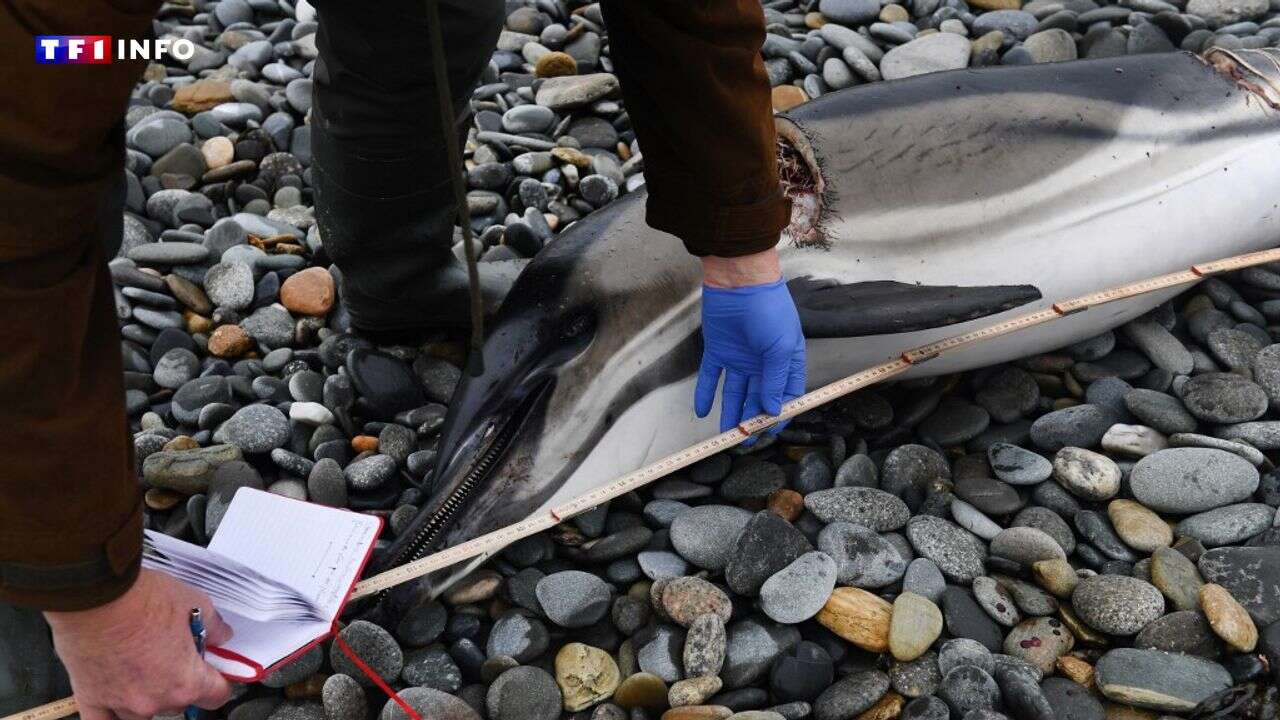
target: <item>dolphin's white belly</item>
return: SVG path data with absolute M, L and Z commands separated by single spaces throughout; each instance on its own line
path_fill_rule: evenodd
M 1274 246 L 1280 241 L 1280 209 L 1268 188 L 1280 187 L 1277 138 L 1264 136 L 1254 143 L 1234 146 L 1230 154 L 1169 182 L 1158 194 L 1142 187 L 1105 205 L 1079 208 L 1073 213 L 1049 217 L 1038 226 L 996 227 L 958 238 L 943 233 L 916 254 L 897 247 L 874 248 L 874 244 L 837 240 L 830 251 L 784 250 L 784 271 L 787 276 L 833 277 L 844 283 L 881 278 L 928 285 L 1035 285 L 1043 296 L 1040 301 L 999 314 L 955 325 L 907 333 L 850 338 L 813 339 L 808 342 L 808 388 L 813 388 L 890 359 L 906 350 L 1036 310 L 1058 301 L 1189 267 L 1197 263 Z M 619 468 L 638 468 L 718 432 L 719 406 L 704 420 L 692 414 L 693 375 L 649 393 L 620 416 L 572 476 L 546 504 L 549 508 L 616 477 Z M 990 365 L 1060 348 L 1136 318 L 1188 287 L 1181 286 L 1091 308 L 1087 311 L 948 353 L 906 373 L 904 377 L 944 374 Z M 1205 212 L 1205 207 L 1231 207 L 1239 222 L 1223 225 L 1221 212 Z M 830 228 L 831 234 L 857 236 L 857 227 L 843 227 L 837 218 Z M 1158 251 L 1131 238 L 1148 238 L 1159 235 Z M 832 273 L 832 268 L 856 269 L 854 274 Z M 646 437 L 636 437 L 636 427 L 650 429 Z M 1234 179 L 1224 184 L 1219 172 Z

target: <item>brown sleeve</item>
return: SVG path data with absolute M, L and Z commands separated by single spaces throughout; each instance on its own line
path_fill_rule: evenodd
M 0 202 L 0 459 L 0 600 L 47 610 L 80 610 L 112 600 L 130 587 L 138 572 L 142 515 L 124 409 L 119 338 L 103 246 L 121 231 L 121 182 L 123 163 L 123 116 L 129 92 L 141 69 L 138 63 L 117 62 L 105 65 L 36 65 L 35 34 L 85 34 L 144 37 L 157 4 L 152 0 L 0 0 Z
M 612 60 L 620 80 L 626 107 L 643 152 L 648 196 L 647 223 L 681 238 L 694 255 L 740 256 L 774 247 L 790 216 L 790 203 L 781 193 L 776 164 L 776 141 L 769 84 L 760 53 L 766 27 L 759 0 L 603 0 L 601 6 L 607 25 Z

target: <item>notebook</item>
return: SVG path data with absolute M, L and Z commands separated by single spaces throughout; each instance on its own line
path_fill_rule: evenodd
M 207 593 L 220 616 L 235 631 L 231 640 L 222 646 L 207 648 L 206 660 L 230 679 L 246 682 L 255 681 L 326 639 L 369 558 L 383 523 L 382 518 L 305 502 L 249 488 L 238 489 L 208 548 L 146 530 L 142 566 L 168 574 Z

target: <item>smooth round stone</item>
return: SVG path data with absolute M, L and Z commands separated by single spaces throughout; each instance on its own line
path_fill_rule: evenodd
M 893 690 L 907 698 L 918 698 L 932 695 L 937 689 L 942 679 L 937 660 L 937 653 L 929 650 L 913 661 L 905 662 L 896 661 L 891 664 L 888 672 Z
M 1014 367 L 1007 367 L 991 375 L 975 395 L 976 402 L 987 410 L 993 420 L 998 423 L 1010 423 L 1033 411 L 1038 405 L 1040 398 L 1040 390 L 1031 374 L 1020 368 Z
M 1243 458 L 1222 450 L 1206 448 L 1169 448 L 1140 459 L 1130 472 L 1129 483 L 1131 491 L 1137 500 L 1154 511 L 1181 514 L 1195 513 L 1246 500 L 1257 488 L 1260 477 L 1256 468 Z
M 1190 537 L 1200 541 L 1206 547 L 1214 547 L 1237 544 L 1262 532 L 1273 525 L 1276 515 L 1276 509 L 1264 504 L 1256 503 L 1239 503 L 1218 508 L 1193 515 L 1182 520 L 1177 526 L 1175 531 L 1178 536 Z
M 793 627 L 762 622 L 750 618 L 735 623 L 727 629 L 727 638 L 724 664 L 720 675 L 726 688 L 733 689 L 744 687 L 764 676 L 776 658 L 800 641 L 800 633 Z
M 876 670 L 866 670 L 845 677 L 833 684 L 819 695 L 813 704 L 813 716 L 815 720 L 839 720 L 856 716 L 869 709 L 889 690 L 890 684 L 888 676 L 884 673 Z
M 924 490 L 928 484 L 939 478 L 950 479 L 951 473 L 949 465 L 944 457 L 929 447 L 915 444 L 897 446 L 885 457 L 881 470 L 881 489 L 896 496 L 917 503 L 923 498 Z
M 611 590 L 608 584 L 594 574 L 573 570 L 550 574 L 538 581 L 536 588 L 536 594 L 543 611 L 551 621 L 562 627 L 575 628 L 591 625 L 603 618 L 608 611 L 611 599 Z
M 751 513 L 736 507 L 721 505 L 710 505 L 691 508 L 676 517 L 670 526 L 670 539 L 676 551 L 688 561 L 699 567 L 710 570 L 722 570 L 727 565 L 734 553 L 737 538 L 752 517 Z
M 1163 547 L 1167 547 L 1173 543 L 1173 533 L 1166 522 L 1158 515 L 1139 503 L 1124 499 L 1115 499 L 1108 504 L 1107 512 L 1113 527 L 1125 544 L 1137 551 L 1150 554 Z
M 322 703 L 326 717 L 336 717 L 351 718 L 355 720 L 365 720 L 368 712 L 365 693 L 359 682 L 350 676 L 339 673 L 330 676 L 324 681 L 321 694 Z
M 1134 637 L 1133 646 L 1137 648 L 1161 650 L 1167 652 L 1181 653 L 1214 659 L 1222 655 L 1222 643 L 1212 629 L 1203 613 L 1196 610 L 1180 610 L 1163 616 L 1149 624 Z
M 970 592 L 964 588 L 955 585 L 946 587 L 942 599 L 942 608 L 946 628 L 953 637 L 976 640 L 992 652 L 1000 652 L 1003 636 L 999 627 L 975 600 Z
M 1059 619 L 1051 617 L 1035 617 L 1022 622 L 1012 629 L 1004 640 L 1003 650 L 1006 655 L 1022 659 L 1036 667 L 1043 675 L 1053 673 L 1057 659 L 1071 650 L 1075 643 L 1075 638 Z
M 1126 393 L 1124 399 L 1125 405 L 1131 413 L 1145 424 L 1167 434 L 1193 432 L 1197 429 L 1198 424 L 1194 416 L 1189 413 L 1181 401 L 1167 394 L 1147 389 L 1136 389 Z
M 1220 424 L 1231 424 L 1254 420 L 1265 414 L 1269 403 L 1267 395 L 1262 387 L 1239 375 L 1232 373 L 1206 373 L 1189 378 L 1182 389 L 1182 401 L 1189 412 L 1202 421 Z
M 247 453 L 266 453 L 285 444 L 289 440 L 290 432 L 289 421 L 281 411 L 269 405 L 255 404 L 240 409 L 216 431 L 215 440 L 235 445 Z
M 770 674 L 770 688 L 776 700 L 793 701 L 803 701 L 806 705 L 831 685 L 834 677 L 834 665 L 829 654 L 817 643 L 802 641 L 790 652 L 780 657 L 774 665 Z
M 681 648 L 685 641 L 685 634 L 682 629 L 674 626 L 662 624 L 645 631 L 633 641 L 637 646 L 636 658 L 640 669 L 644 672 L 653 674 L 667 682 L 675 682 L 685 675 L 681 665 Z
M 507 132 L 516 134 L 529 133 L 544 133 L 556 122 L 556 114 L 549 108 L 533 104 L 513 107 L 502 116 L 502 127 Z
M 825 604 L 835 586 L 837 574 L 836 562 L 824 552 L 811 552 L 800 557 L 765 581 L 760 590 L 760 604 L 764 613 L 778 623 L 795 624 L 813 617 Z
M 1044 531 L 1031 527 L 1017 526 L 1004 529 L 991 541 L 989 550 L 992 556 L 1007 558 L 1027 568 L 1038 561 L 1058 558 L 1065 559 L 1066 555 L 1058 541 Z
M 1074 532 L 1058 513 L 1045 507 L 1031 506 L 1020 512 L 1013 520 L 1009 527 L 1026 527 L 1038 529 L 1053 538 L 1068 556 L 1073 552 L 1076 544 Z
M 984 478 L 964 478 L 955 482 L 954 487 L 955 494 L 984 513 L 998 516 L 1010 514 L 1021 508 L 1026 502 L 1011 485 L 995 480 Z
M 505 671 L 492 682 L 485 697 L 489 720 L 556 720 L 560 715 L 563 698 L 554 678 L 543 669 L 531 666 L 520 666 Z
M 205 273 L 203 287 L 208 298 L 219 307 L 235 310 L 243 310 L 249 307 L 254 297 L 254 281 L 253 270 L 244 262 L 225 262 L 213 265 Z
M 1121 474 L 1119 468 L 1113 460 L 1101 454 L 1078 447 L 1064 447 L 1056 453 L 1053 463 L 1054 477 L 1061 485 L 1074 495 L 1086 500 L 1099 501 L 1108 499 L 1116 494 L 1120 489 Z
M 1105 720 L 1106 715 L 1103 705 L 1092 695 L 1088 689 L 1078 683 L 1063 677 L 1046 677 L 1041 684 L 1041 690 L 1053 711 L 1055 720 Z
M 1108 452 L 1124 456 L 1143 457 L 1169 446 L 1168 439 L 1153 428 L 1139 425 L 1133 425 L 1117 423 L 1107 430 L 1101 441 L 1102 448 Z
M 818 9 L 827 20 L 844 25 L 853 27 L 872 22 L 880 15 L 880 4 L 871 0 L 819 0 Z
M 987 450 L 988 461 L 993 472 L 997 478 L 1012 485 L 1035 485 L 1049 478 L 1053 471 L 1053 464 L 1047 459 L 1040 455 L 1020 447 L 1006 443 L 993 443 Z
M 446 692 L 455 693 L 460 689 L 463 680 L 461 672 L 457 664 L 447 652 L 438 648 L 429 648 L 415 651 L 406 656 L 402 676 L 406 681 L 414 686 L 428 687 Z
M 1267 343 L 1249 333 L 1237 328 L 1219 328 L 1210 332 L 1205 342 L 1206 347 L 1215 360 L 1230 369 L 1247 370 L 1253 358 Z
M 513 610 L 502 615 L 496 620 L 490 633 L 486 648 L 486 655 L 491 658 L 501 655 L 510 656 L 520 662 L 528 662 L 540 656 L 547 649 L 549 638 L 545 625 L 537 619 L 528 618 L 519 611 Z
M 994 660 L 991 652 L 987 647 L 975 640 L 967 638 L 957 638 L 945 641 L 940 647 L 937 658 L 937 665 L 943 677 L 957 667 L 968 665 L 976 666 L 989 673 L 994 671 Z
M 1152 583 L 1162 592 L 1176 610 L 1191 610 L 1198 607 L 1198 590 L 1204 582 L 1195 564 L 1178 550 L 1166 547 L 1157 549 L 1151 556 L 1150 574 Z
M 994 679 L 984 670 L 972 665 L 963 665 L 953 669 L 944 676 L 938 694 L 947 704 L 955 714 L 962 716 L 974 710 L 993 710 L 1000 705 L 1001 696 L 999 687 Z
M 727 622 L 732 611 L 732 605 L 728 596 L 717 586 L 702 578 L 690 576 L 674 579 L 661 589 L 661 606 L 674 621 L 686 627 L 693 623 L 698 617 L 706 613 L 716 613 L 723 621 Z
M 892 544 L 877 533 L 865 527 L 843 522 L 834 522 L 822 529 L 818 536 L 818 547 L 833 560 L 837 569 L 837 580 L 842 584 L 868 589 L 883 587 L 897 582 L 907 569 L 907 563 Z
M 903 577 L 903 592 L 913 592 L 937 604 L 940 600 L 946 587 L 946 581 L 941 571 L 935 562 L 927 558 L 916 558 L 909 563 Z
M 774 492 L 784 487 L 786 483 L 786 477 L 782 469 L 774 463 L 763 461 L 746 464 L 732 471 L 719 487 L 719 493 L 723 498 L 732 502 L 738 502 L 746 500 L 765 500 Z
M 1116 702 L 1157 711 L 1183 713 L 1191 710 L 1204 699 L 1231 686 L 1231 675 L 1221 666 L 1207 659 L 1152 650 L 1129 648 L 1116 648 L 1106 653 L 1095 666 L 1095 682 L 1105 697 Z
M 993 619 L 1002 626 L 1011 627 L 1021 622 L 1021 616 L 1014 600 L 1004 588 L 996 581 L 989 577 L 979 577 L 974 579 L 972 587 L 972 592 L 980 607 Z
M 356 461 L 346 467 L 344 473 L 351 488 L 355 490 L 371 490 L 381 487 L 395 475 L 397 467 L 395 460 L 387 455 L 375 454 Z
M 1079 535 L 1089 544 L 1109 559 L 1130 563 L 1136 562 L 1139 558 L 1129 547 L 1124 544 L 1111 526 L 1105 515 L 1091 510 L 1083 510 L 1075 514 L 1074 523 Z
M 1280 546 L 1256 547 L 1223 547 L 1211 549 L 1202 554 L 1197 563 L 1201 575 L 1205 581 L 1222 585 L 1243 605 L 1260 627 L 1265 627 L 1280 620 Z
M 1168 437 L 1170 446 L 1175 447 L 1199 447 L 1219 449 L 1238 455 L 1248 461 L 1256 467 L 1260 467 L 1267 462 L 1264 454 L 1255 447 L 1243 441 L 1227 440 L 1194 433 L 1178 433 Z
M 1109 411 L 1097 405 L 1081 404 L 1046 413 L 1033 422 L 1030 429 L 1030 436 L 1033 443 L 1042 450 L 1055 452 L 1065 447 L 1087 448 L 1097 446 L 1106 431 L 1114 422 L 1114 417 Z M 994 13 L 987 13 L 980 17 L 986 17 Z
M 432 688 L 420 687 L 408 687 L 399 691 L 400 698 L 411 707 L 421 717 L 436 720 L 479 720 L 481 715 L 466 702 L 453 695 Z M 409 720 L 408 714 L 392 700 L 388 700 L 382 710 L 378 720 Z
M 900 716 L 904 720 L 947 720 L 950 716 L 950 709 L 944 701 L 932 694 L 918 696 L 904 707 Z M 939 678 L 939 686 L 941 681 Z
M 929 73 L 963 68 L 968 65 L 968 59 L 971 52 L 971 44 L 968 38 L 950 33 L 937 33 L 914 39 L 888 51 L 880 62 L 880 72 L 885 80 L 899 79 Z
M 1237 652 L 1248 653 L 1253 651 L 1258 641 L 1258 630 L 1246 611 L 1225 588 L 1215 584 L 1206 584 L 1200 588 L 1200 600 L 1201 608 L 1211 627 L 1218 636 Z
M 951 518 L 963 528 L 973 533 L 984 540 L 990 540 L 1000 533 L 1001 527 L 978 509 L 958 498 L 954 498 L 950 504 Z
M 177 389 L 196 377 L 199 371 L 199 360 L 194 353 L 187 349 L 176 347 L 165 352 L 156 364 L 153 374 L 156 384 L 163 388 L 172 389 Z
M 840 466 L 835 473 L 834 482 L 834 487 L 847 487 L 851 486 L 864 487 L 878 487 L 879 481 L 878 476 L 879 472 L 873 460 L 865 454 L 854 454 L 847 458 Z
M 619 685 L 613 696 L 613 702 L 625 709 L 641 708 L 660 709 L 668 706 L 668 689 L 666 683 L 660 678 L 649 673 L 638 672 L 624 679 Z
M 809 541 L 801 531 L 774 513 L 764 510 L 752 516 L 735 540 L 732 554 L 724 570 L 725 581 L 734 592 L 743 595 L 756 595 L 765 580 L 797 558 L 813 549 Z
M 389 632 L 379 626 L 363 620 L 355 620 L 341 631 L 340 636 L 350 647 L 358 657 L 378 675 L 388 682 L 398 679 L 403 666 L 404 658 L 403 652 Z M 364 685 L 372 686 L 372 682 L 335 644 L 330 651 L 330 663 L 335 671 L 349 675 Z
M 439 602 L 428 602 L 416 606 L 408 611 L 397 625 L 395 635 L 402 644 L 409 647 L 424 647 L 435 641 L 445 629 L 449 614 Z
M 1081 620 L 1091 627 L 1107 634 L 1123 636 L 1134 635 L 1146 625 L 1163 614 L 1165 606 L 1164 599 L 1159 590 L 1149 583 L 1132 577 L 1116 575 L 1099 575 L 1081 580 L 1072 594 L 1072 606 Z
M 643 551 L 638 554 L 636 559 L 640 566 L 642 572 L 651 580 L 657 580 L 667 578 L 674 578 L 684 576 L 688 570 L 688 563 L 677 554 L 667 551 Z
M 889 635 L 889 650 L 897 661 L 906 662 L 914 660 L 925 654 L 940 634 L 943 627 L 943 617 L 939 608 L 927 598 L 905 590 L 898 595 L 893 604 Z
M 727 640 L 726 629 L 722 618 L 714 613 L 706 613 L 697 617 L 689 627 L 686 634 L 682 654 L 683 666 L 686 676 L 691 677 L 710 675 L 718 675 L 725 661 Z
M 910 519 L 906 529 L 906 535 L 916 552 L 933 561 L 949 580 L 960 583 L 968 583 L 985 572 L 986 547 L 978 538 L 951 522 L 934 516 L 921 515 Z
M 910 512 L 906 504 L 899 498 L 885 491 L 873 488 L 855 487 L 841 487 L 813 492 L 805 497 L 805 507 L 824 523 L 846 522 L 867 527 L 877 532 L 897 530 L 905 525 L 910 517 Z
M 976 436 L 986 429 L 990 423 L 990 416 L 986 410 L 981 407 L 949 396 L 941 401 L 935 411 L 917 427 L 917 434 L 924 438 L 930 438 L 940 446 L 949 447 L 961 444 Z

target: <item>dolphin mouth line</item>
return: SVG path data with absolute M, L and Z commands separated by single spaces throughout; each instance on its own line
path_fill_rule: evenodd
M 418 560 L 427 555 L 456 520 L 460 511 L 465 508 L 473 493 L 484 484 L 501 465 L 517 436 L 536 405 L 544 396 L 553 383 L 547 380 L 535 387 L 521 403 L 500 423 L 493 423 L 487 432 L 488 437 L 456 487 L 414 534 L 412 539 L 387 566 L 394 567 Z

